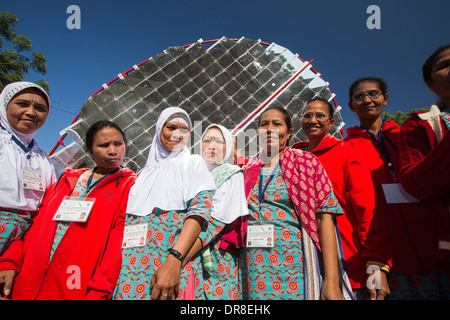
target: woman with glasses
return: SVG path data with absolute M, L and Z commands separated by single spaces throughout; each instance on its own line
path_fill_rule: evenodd
M 400 180 L 405 189 L 412 195 L 421 200 L 421 204 L 434 209 L 436 216 L 428 216 L 428 218 L 438 219 L 439 227 L 436 231 L 438 239 L 438 261 L 444 268 L 435 277 L 435 283 L 440 283 L 440 299 L 450 299 L 450 220 L 449 216 L 450 196 L 450 170 L 448 159 L 450 159 L 450 136 L 449 132 L 450 124 L 450 44 L 436 49 L 425 62 L 422 68 L 423 79 L 431 91 L 441 99 L 430 107 L 430 111 L 411 114 L 409 119 L 401 126 L 401 137 L 402 145 L 401 152 L 402 168 L 400 172 Z
M 349 92 L 349 107 L 359 117 L 360 125 L 346 129 L 348 134 L 345 140 L 358 149 L 370 170 L 375 191 L 375 215 L 382 214 L 390 242 L 391 256 L 389 263 L 385 266 L 380 265 L 380 269 L 387 273 L 390 290 L 389 299 L 428 299 L 439 298 L 436 294 L 437 284 L 435 274 L 441 270 L 437 262 L 438 246 L 437 229 L 437 214 L 424 206 L 416 199 L 407 194 L 399 182 L 400 162 L 399 152 L 401 148 L 400 135 L 400 127 L 393 121 L 382 122 L 382 110 L 388 104 L 389 98 L 386 84 L 382 79 L 370 77 L 357 80 L 351 86 Z
M 332 182 L 334 192 L 345 214 L 336 218 L 342 239 L 344 254 L 352 288 L 358 299 L 382 299 L 389 291 L 386 276 L 379 271 L 381 290 L 377 291 L 374 286 L 366 286 L 367 279 L 371 274 L 366 271 L 376 269 L 370 266 L 386 265 L 389 258 L 386 235 L 383 229 L 383 221 L 374 217 L 375 200 L 374 191 L 369 170 L 356 149 L 349 144 L 332 136 L 327 132 L 334 126 L 334 110 L 330 102 L 322 98 L 317 97 L 307 102 L 302 117 L 302 130 L 308 137 L 308 141 L 297 142 L 291 147 L 309 151 L 317 156 Z

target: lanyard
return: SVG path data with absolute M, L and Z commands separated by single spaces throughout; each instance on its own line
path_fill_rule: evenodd
M 264 201 L 264 195 L 268 187 L 268 186 L 276 173 L 276 172 L 278 169 L 279 165 L 279 161 L 278 161 L 267 181 L 263 190 L 262 185 L 263 176 L 260 174 L 259 186 L 259 190 L 258 197 L 260 203 L 263 203 Z
M 12 139 L 26 154 L 27 155 L 26 158 L 29 159 L 31 158 L 31 151 L 33 147 L 34 143 L 34 138 L 31 142 L 28 147 L 26 146 L 18 139 L 12 134 L 11 135 Z M 8 132 L 10 132 L 9 131 L 0 124 L 0 128 Z
M 114 174 L 120 170 L 121 168 L 121 166 L 119 166 L 119 167 L 109 173 L 100 179 L 98 180 L 91 186 L 93 178 L 94 173 L 96 168 L 94 168 L 92 173 L 88 180 L 87 184 L 87 188 L 88 192 L 101 182 L 103 180 L 107 177 Z
M 383 124 L 379 131 L 376 135 L 370 131 L 366 130 L 380 147 L 385 160 L 388 164 L 390 170 L 393 175 L 394 175 L 395 170 L 392 163 L 389 152 L 385 143 L 382 133 L 382 129 L 384 125 L 384 122 Z

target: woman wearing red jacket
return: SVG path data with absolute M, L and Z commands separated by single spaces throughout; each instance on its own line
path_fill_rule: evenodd
M 412 195 L 421 200 L 422 204 L 434 209 L 437 214 L 438 224 L 438 262 L 446 271 L 438 275 L 441 286 L 441 299 L 450 299 L 450 219 L 449 215 L 450 201 L 450 168 L 449 164 L 450 152 L 450 44 L 439 48 L 427 59 L 422 68 L 423 78 L 430 90 L 438 95 L 441 101 L 432 105 L 429 112 L 411 114 L 409 119 L 402 125 L 400 133 L 402 145 L 400 150 L 402 165 L 400 172 L 400 181 L 406 190 Z
M 34 223 L 25 236 L 15 240 L 0 259 L 0 285 L 3 284 L 3 293 L 5 297 L 20 300 L 42 299 L 51 300 L 106 299 L 111 297 L 121 267 L 121 246 L 128 193 L 136 178 L 132 171 L 121 167 L 126 149 L 126 138 L 122 130 L 111 121 L 100 121 L 93 125 L 86 133 L 86 146 L 97 167 L 93 169 L 66 170 L 59 180 L 48 189 Z
M 345 259 L 352 288 L 359 300 L 368 296 L 362 289 L 366 288 L 366 282 L 371 273 L 365 273 L 370 265 L 383 266 L 387 264 L 389 250 L 386 250 L 387 242 L 383 221 L 374 217 L 375 198 L 369 170 L 364 163 L 356 149 L 347 143 L 334 137 L 327 133 L 334 125 L 333 115 L 334 111 L 332 106 L 327 100 L 320 98 L 314 98 L 306 103 L 305 111 L 302 117 L 302 130 L 308 137 L 308 141 L 297 142 L 292 147 L 311 152 L 316 155 L 327 172 L 332 183 L 335 194 L 345 214 L 337 218 L 343 245 Z M 378 291 L 373 287 L 367 288 L 371 299 L 383 299 L 388 291 L 387 280 L 384 273 L 378 273 L 384 289 Z
M 382 110 L 388 103 L 387 84 L 381 79 L 372 77 L 360 79 L 353 83 L 349 91 L 350 100 L 349 105 L 350 109 L 357 114 L 361 124 L 347 129 L 348 135 L 345 139 L 359 151 L 368 166 L 371 173 L 375 191 L 375 215 L 381 213 L 384 219 L 392 250 L 391 269 L 388 277 L 390 292 L 388 299 L 439 299 L 439 283 L 436 275 L 444 270 L 437 264 L 438 246 L 438 232 L 437 213 L 431 210 L 407 194 L 401 187 L 399 180 L 400 163 L 399 152 L 401 148 L 400 137 L 400 127 L 393 121 L 382 122 Z

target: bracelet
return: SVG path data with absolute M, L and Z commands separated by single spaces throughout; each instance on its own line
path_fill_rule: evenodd
M 169 248 L 168 250 L 170 254 L 171 254 L 176 257 L 176 258 L 182 262 L 183 262 L 184 258 L 184 256 L 178 251 L 172 248 Z
M 370 261 L 366 263 L 366 268 L 370 267 L 372 265 L 377 266 L 380 270 L 385 272 L 388 273 L 390 272 L 390 268 L 389 265 L 379 262 L 374 261 Z

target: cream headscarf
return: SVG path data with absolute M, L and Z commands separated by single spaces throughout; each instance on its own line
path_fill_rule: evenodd
M 46 92 L 39 86 L 30 82 L 16 82 L 6 86 L 0 94 L 0 124 L 4 129 L 0 128 L 0 164 L 2 172 L 0 176 L 0 207 L 30 211 L 37 211 L 44 195 L 43 191 L 24 189 L 21 182 L 21 169 L 42 173 L 44 180 L 44 190 L 50 186 L 55 180 L 55 174 L 53 166 L 47 154 L 39 148 L 35 140 L 30 151 L 30 158 L 27 160 L 27 155 L 12 138 L 13 136 L 26 146 L 29 146 L 34 137 L 36 131 L 28 134 L 23 134 L 12 128 L 7 118 L 7 106 L 14 96 L 23 90 L 32 87 L 37 89 L 45 94 L 49 106 L 49 98 Z
M 230 131 L 221 125 L 215 124 L 210 124 L 205 130 L 202 136 L 202 141 L 208 130 L 212 128 L 217 128 L 221 131 L 225 141 L 226 148 L 224 157 L 220 163 L 216 165 L 207 165 L 213 176 L 217 189 L 213 197 L 213 210 L 212 217 L 217 220 L 223 223 L 228 224 L 239 218 L 237 217 L 248 215 L 248 210 L 246 196 L 245 197 L 244 179 L 242 169 L 234 165 L 228 164 L 227 161 L 233 150 L 233 137 Z
M 146 165 L 142 170 L 130 192 L 127 209 L 127 214 L 141 216 L 145 216 L 152 213 L 155 208 L 167 211 L 174 210 L 186 210 L 188 201 L 194 198 L 199 192 L 207 190 L 213 191 L 216 189 L 212 177 L 207 168 L 206 164 L 200 156 L 191 154 L 186 145 L 181 151 L 175 152 L 168 151 L 162 146 L 160 138 L 161 131 L 167 121 L 183 122 L 187 124 L 190 131 L 192 127 L 188 114 L 182 109 L 177 107 L 169 107 L 164 110 L 159 117 L 155 127 L 155 133 Z
M 216 167 L 221 164 L 226 163 L 231 154 L 233 150 L 233 137 L 230 131 L 223 126 L 222 125 L 214 124 L 210 124 L 204 131 L 202 135 L 202 142 L 209 129 L 214 128 L 216 128 L 220 130 L 224 138 L 225 145 L 226 149 L 224 157 L 220 163 L 213 165 L 208 165 L 208 168 L 210 171 Z

